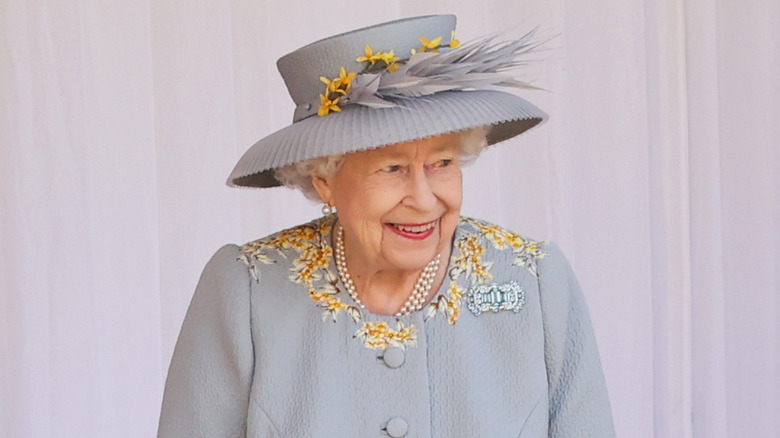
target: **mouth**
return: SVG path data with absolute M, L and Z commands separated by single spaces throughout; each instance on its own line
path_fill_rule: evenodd
M 434 231 L 439 220 L 437 220 L 421 224 L 409 224 L 387 223 L 388 227 L 397 234 L 409 239 L 418 240 L 422 240 L 430 236 Z

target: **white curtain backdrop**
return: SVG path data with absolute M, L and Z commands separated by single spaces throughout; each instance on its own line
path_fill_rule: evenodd
M 458 15 L 461 41 L 503 29 L 518 33 L 539 25 L 542 36 L 557 36 L 524 75 L 548 91 L 522 93 L 550 113 L 550 122 L 515 140 L 488 150 L 465 174 L 465 214 L 485 218 L 532 237 L 557 241 L 570 257 L 589 300 L 620 437 L 780 437 L 780 88 L 780 2 L 716 0 L 520 0 L 444 1 L 182 0 L 60 1 L 0 0 L 0 437 L 153 437 L 165 375 L 179 327 L 203 265 L 221 244 L 244 242 L 315 217 L 320 210 L 289 189 L 233 190 L 223 184 L 235 161 L 254 141 L 291 122 L 293 107 L 275 67 L 276 58 L 309 42 L 345 30 L 410 15 L 451 12 Z

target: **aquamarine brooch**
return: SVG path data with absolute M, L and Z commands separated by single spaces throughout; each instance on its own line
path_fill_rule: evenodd
M 511 310 L 516 313 L 521 310 L 525 302 L 524 291 L 515 281 L 510 281 L 512 282 L 501 284 L 494 283 L 478 285 L 472 285 L 466 293 L 467 308 L 476 316 L 487 310 L 498 312 L 502 310 Z

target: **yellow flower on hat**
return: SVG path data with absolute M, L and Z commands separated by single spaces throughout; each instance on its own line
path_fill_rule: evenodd
M 349 91 L 352 82 L 356 76 L 356 73 L 353 72 L 347 73 L 345 68 L 341 66 L 339 77 L 331 79 L 324 77 L 320 77 L 321 81 L 326 84 L 328 93 L 335 92 L 344 95 Z
M 341 107 L 338 105 L 340 96 L 346 95 L 349 91 L 353 81 L 357 74 L 354 72 L 347 73 L 345 67 L 341 67 L 338 77 L 331 79 L 323 76 L 319 77 L 321 81 L 326 84 L 326 90 L 325 94 L 320 94 L 320 98 L 321 104 L 318 111 L 318 116 L 324 116 L 328 114 L 332 111 L 337 112 L 341 111 Z
M 401 59 L 396 56 L 393 50 L 386 52 L 378 51 L 375 53 L 370 45 L 365 45 L 365 52 L 364 56 L 356 58 L 356 62 L 368 62 L 372 67 L 377 63 L 384 63 L 384 67 L 386 67 L 389 72 L 394 72 L 398 67 L 394 64 Z M 366 70 L 370 71 L 374 70 L 367 66 Z M 376 67 L 383 67 L 381 64 Z
M 397 61 L 401 59 L 395 55 L 394 51 L 390 51 L 385 53 L 381 52 L 377 52 L 377 56 L 380 56 L 382 61 L 389 65 L 396 62 Z
M 429 40 L 423 37 L 418 37 L 422 45 L 419 50 L 422 52 L 438 52 L 441 43 L 442 37 L 438 37 L 432 40 Z
M 339 77 L 334 79 L 332 83 L 337 90 L 343 90 L 343 94 L 349 91 L 352 82 L 356 76 L 356 73 L 354 72 L 347 73 L 345 68 L 341 66 Z
M 451 36 L 449 46 L 452 50 L 453 49 L 460 47 L 461 44 L 460 41 L 455 38 L 455 30 L 451 31 Z
M 340 113 L 341 109 L 338 105 L 339 98 L 329 99 L 326 95 L 320 94 L 321 105 L 318 111 L 318 116 L 324 116 L 328 114 L 332 111 Z
M 381 52 L 374 53 L 370 45 L 366 44 L 364 51 L 365 55 L 357 58 L 356 59 L 357 62 L 369 62 L 372 64 L 374 64 L 382 59 L 380 56 Z
M 326 77 L 322 76 L 320 76 L 319 80 L 326 84 L 328 91 L 332 91 L 331 88 L 331 86 L 332 80 Z
M 380 56 L 382 61 L 387 65 L 387 70 L 390 72 L 395 72 L 399 66 L 395 63 L 401 59 L 395 55 L 394 51 L 390 51 L 385 53 L 380 52 L 376 55 Z

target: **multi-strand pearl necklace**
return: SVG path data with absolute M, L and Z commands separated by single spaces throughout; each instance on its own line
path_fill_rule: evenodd
M 411 294 L 399 311 L 394 316 L 400 316 L 421 310 L 432 287 L 440 264 L 441 254 L 437 254 L 433 260 L 426 265 L 417 281 Z M 348 293 L 356 304 L 361 308 L 365 308 L 357 293 L 356 288 L 352 280 L 347 268 L 344 243 L 343 239 L 344 231 L 343 227 L 340 226 L 336 234 L 335 257 L 336 267 Z

